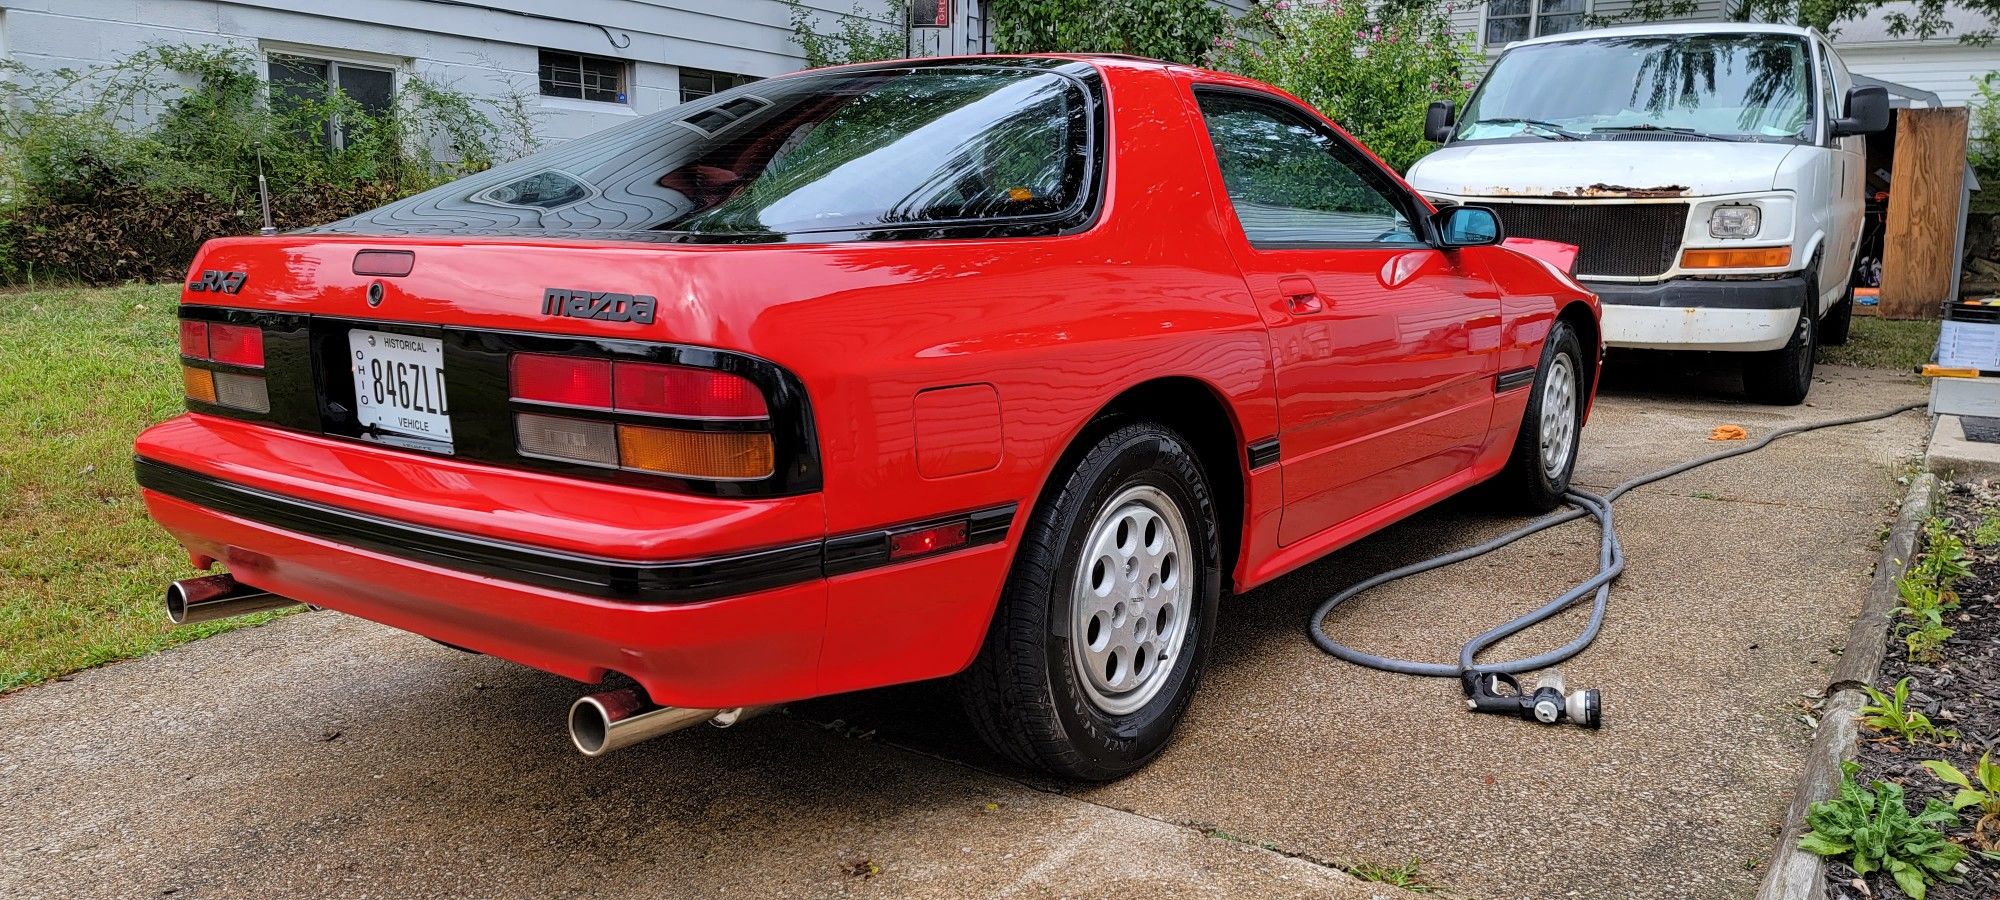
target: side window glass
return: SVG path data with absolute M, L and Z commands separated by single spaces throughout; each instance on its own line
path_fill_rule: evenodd
M 1330 133 L 1287 105 L 1232 93 L 1200 91 L 1197 96 L 1232 204 L 1252 244 L 1421 243 L 1418 235 L 1397 204 L 1378 184 L 1381 178 Z

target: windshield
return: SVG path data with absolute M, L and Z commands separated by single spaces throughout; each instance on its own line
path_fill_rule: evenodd
M 820 240 L 878 236 L 920 227 L 934 233 L 1019 233 L 1074 215 L 1085 206 L 1091 163 L 1091 106 L 1083 80 L 1045 68 L 989 66 L 909 67 L 839 72 L 757 82 L 593 135 L 319 229 L 377 234 L 571 234 L 652 240 L 769 241 L 808 235 Z
M 1459 140 L 1529 137 L 1552 140 L 1657 138 L 1662 131 L 1737 140 L 1806 141 L 1812 119 L 1808 51 L 1803 37 L 1769 34 L 1693 34 L 1605 38 L 1523 46 L 1505 52 L 1467 106 L 1455 136 Z

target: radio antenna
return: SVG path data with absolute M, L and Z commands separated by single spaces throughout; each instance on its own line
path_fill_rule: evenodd
M 261 214 L 261 227 L 259 233 L 263 236 L 272 236 L 278 233 L 272 218 L 270 197 L 264 169 L 261 146 L 257 150 L 257 182 Z

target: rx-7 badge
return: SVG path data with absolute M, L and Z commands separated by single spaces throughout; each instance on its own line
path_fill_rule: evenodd
M 203 270 L 197 280 L 190 281 L 187 286 L 188 290 L 195 292 L 219 292 L 229 294 L 238 294 L 247 280 L 247 272 L 239 271 Z
M 632 322 L 650 325 L 654 320 L 657 301 L 653 296 L 554 288 L 547 288 L 541 312 L 546 315 L 594 319 L 617 322 Z

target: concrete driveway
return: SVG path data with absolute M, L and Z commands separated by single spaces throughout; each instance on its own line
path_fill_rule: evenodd
M 1226 606 L 1212 672 L 1177 741 L 1150 769 L 1115 785 L 1076 788 L 1008 768 L 973 743 L 942 688 L 921 685 L 800 704 L 731 731 L 691 730 L 593 762 L 569 749 L 559 724 L 576 685 L 331 612 L 307 614 L 0 698 L 0 896 L 135 896 L 1274 896 L 1357 897 L 1398 894 L 1343 875 L 1338 865 L 1420 863 L 1448 893 L 1467 896 L 1726 897 L 1752 893 L 1809 735 L 1800 696 L 1822 687 L 1866 583 L 1880 528 L 1892 515 L 1904 461 L 1920 453 L 1925 420 L 1911 416 L 1802 437 L 1632 494 L 1618 508 L 1630 562 L 1601 641 L 1566 668 L 1571 684 L 1605 691 L 1604 730 L 1553 729 L 1461 712 L 1456 684 L 1363 671 L 1322 655 L 1304 639 L 1304 617 L 1324 595 L 1369 573 L 1505 529 L 1507 522 L 1455 501 Z M 1650 359 L 1623 367 L 1586 432 L 1580 481 L 1598 487 L 1714 449 L 1708 430 L 1726 421 L 1762 431 L 1922 399 L 1921 385 L 1893 373 L 1824 368 L 1810 407 L 1775 409 L 1739 404 L 1720 382 Z M 1595 533 L 1578 523 L 1467 566 L 1386 589 L 1337 614 L 1334 631 L 1364 648 L 1444 661 L 1483 627 L 1536 605 L 1591 567 Z M 1567 639 L 1578 612 L 1501 649 L 1533 652 Z

